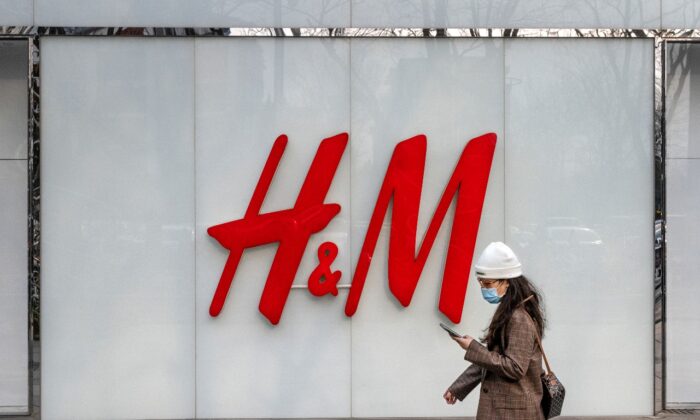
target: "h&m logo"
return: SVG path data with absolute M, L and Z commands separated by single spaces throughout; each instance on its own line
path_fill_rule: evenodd
M 467 288 L 471 263 L 496 142 L 496 134 L 488 133 L 470 140 L 465 146 L 441 197 L 416 255 L 417 226 L 426 155 L 426 136 L 418 135 L 398 143 L 393 152 L 369 224 L 354 273 L 345 308 L 346 316 L 352 316 L 356 311 L 389 202 L 393 200 L 389 249 L 388 279 L 390 290 L 403 306 L 409 305 L 426 261 L 451 202 L 457 195 L 456 206 L 440 293 L 439 308 L 454 324 L 460 322 Z M 210 315 L 215 317 L 221 312 L 244 249 L 274 242 L 280 242 L 259 302 L 259 310 L 274 325 L 279 321 L 299 265 L 311 235 L 324 229 L 341 209 L 339 204 L 324 201 L 348 141 L 348 133 L 342 133 L 325 139 L 320 143 L 293 208 L 260 214 L 260 210 L 287 143 L 287 135 L 280 135 L 274 143 L 243 218 L 210 227 L 207 232 L 230 252 L 210 306 Z M 335 257 L 337 247 L 328 241 L 319 248 L 320 265 L 309 278 L 309 290 L 316 295 L 337 294 L 336 284 L 341 272 L 331 272 L 328 261 Z

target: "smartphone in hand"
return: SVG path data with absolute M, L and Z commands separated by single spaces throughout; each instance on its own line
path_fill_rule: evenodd
M 452 336 L 455 337 L 463 337 L 463 335 L 458 333 L 446 325 L 442 323 L 440 323 L 440 326 Z

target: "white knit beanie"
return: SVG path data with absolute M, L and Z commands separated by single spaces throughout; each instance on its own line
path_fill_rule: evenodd
M 522 275 L 521 264 L 512 249 L 502 242 L 491 242 L 484 250 L 479 257 L 475 266 L 476 276 L 481 278 L 490 279 L 503 279 L 514 278 Z

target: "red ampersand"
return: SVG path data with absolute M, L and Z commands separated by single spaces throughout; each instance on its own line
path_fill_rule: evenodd
M 308 289 L 314 296 L 322 296 L 329 293 L 337 297 L 338 292 L 337 285 L 342 275 L 342 271 L 332 271 L 330 266 L 338 254 L 338 248 L 333 242 L 324 242 L 319 247 L 317 252 L 319 263 L 309 277 L 308 284 Z

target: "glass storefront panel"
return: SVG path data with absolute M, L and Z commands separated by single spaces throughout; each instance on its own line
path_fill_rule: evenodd
M 458 406 L 445 406 L 441 393 L 467 365 L 462 352 L 436 325 L 447 318 L 437 309 L 454 206 L 447 212 L 408 308 L 400 304 L 387 282 L 388 240 L 392 206 L 383 224 L 357 313 L 350 319 L 343 312 L 349 290 L 341 288 L 337 296 L 312 297 L 304 288 L 317 263 L 321 243 L 332 240 L 339 249 L 332 269 L 342 271 L 341 285 L 350 283 L 392 151 L 399 142 L 423 133 L 428 141 L 418 216 L 417 249 L 463 148 L 473 137 L 493 131 L 497 140 L 475 251 L 477 255 L 490 241 L 504 240 L 516 250 L 533 282 L 542 289 L 550 323 L 544 343 L 554 368 L 569 390 L 564 415 L 649 415 L 653 400 L 653 76 L 653 40 L 413 39 L 102 39 L 53 37 L 42 42 L 42 242 L 43 413 L 53 417 L 116 415 L 122 417 L 375 417 L 475 415 L 477 392 Z M 245 250 L 221 314 L 212 318 L 208 309 L 230 253 L 206 232 L 212 226 L 244 218 L 276 137 L 285 133 L 289 139 L 259 212 L 268 213 L 292 208 L 321 140 L 346 131 L 350 137 L 323 203 L 338 203 L 341 212 L 307 244 L 279 323 L 270 322 L 258 311 L 271 263 L 282 245 L 274 243 Z M 479 338 L 495 307 L 484 302 L 474 278 L 469 284 L 458 330 Z M 159 389 L 157 399 L 138 399 L 150 389 Z M 600 386 L 600 377 L 614 378 Z
M 41 165 L 42 269 L 41 276 L 42 373 L 42 415 L 48 418 L 190 418 L 195 416 L 195 364 L 194 117 L 194 39 L 62 38 L 58 37 L 42 40 L 42 154 Z
M 644 415 L 653 411 L 653 257 L 651 224 L 654 216 L 653 175 L 653 45 L 651 40 L 535 40 L 518 39 L 506 41 L 506 177 L 505 201 L 506 241 L 525 262 L 526 273 L 543 290 L 549 323 L 544 342 L 553 369 L 567 386 L 567 412 L 578 415 Z M 603 377 L 624 379 L 626 386 L 613 379 L 601 381 Z
M 23 40 L 0 40 L 0 414 L 28 413 L 29 386 L 28 339 L 28 294 L 27 185 L 27 42 Z
M 223 308 L 216 318 L 209 316 L 209 306 L 230 253 L 207 234 L 207 228 L 241 218 L 245 215 L 265 162 L 277 137 L 286 133 L 288 142 L 261 207 L 260 214 L 293 208 L 320 143 L 324 138 L 347 132 L 350 101 L 349 84 L 349 41 L 325 39 L 196 39 L 196 125 L 197 379 L 197 415 L 201 417 L 277 418 L 290 417 L 350 417 L 350 321 L 342 312 L 348 289 L 339 289 L 338 296 L 314 297 L 304 288 L 291 288 L 278 325 L 273 325 L 257 310 L 270 268 L 278 248 L 277 243 L 244 250 Z M 324 202 L 340 204 L 342 210 L 323 230 L 311 237 L 293 281 L 296 286 L 303 286 L 318 263 L 317 248 L 327 240 L 338 245 L 338 254 L 331 266 L 343 273 L 340 283 L 350 283 L 350 154 L 345 150 Z
M 427 150 L 418 218 L 416 249 L 421 245 L 423 237 L 462 151 L 469 140 L 484 133 L 493 132 L 498 136 L 476 246 L 479 253 L 489 242 L 503 240 L 503 153 L 506 142 L 503 137 L 503 39 L 420 40 L 364 40 L 352 40 L 352 85 L 351 175 L 352 263 L 358 259 L 389 160 L 397 143 L 420 134 L 426 135 Z M 356 313 L 352 319 L 352 344 L 353 414 L 359 417 L 452 416 L 458 411 L 438 397 L 466 367 L 461 349 L 455 346 L 437 325 L 446 319 L 438 310 L 444 267 L 453 219 L 454 202 L 436 238 L 409 306 L 404 308 L 390 291 L 387 278 L 390 224 L 394 213 L 387 214 L 372 260 Z M 471 273 L 459 330 L 477 336 L 487 324 L 493 308 L 483 301 L 478 283 Z M 459 407 L 459 414 L 475 415 L 478 400 L 472 397 Z
M 667 187 L 667 245 L 666 312 L 667 316 L 666 349 L 666 400 L 669 407 L 676 408 L 700 405 L 700 361 L 697 357 L 697 348 L 700 343 L 700 313 L 695 299 L 700 291 L 700 283 L 697 279 L 694 264 L 700 251 L 700 151 L 700 120 L 697 115 L 700 110 L 700 44 L 690 43 L 669 43 L 667 50 L 667 89 L 666 96 L 667 118 L 667 161 L 666 165 Z

